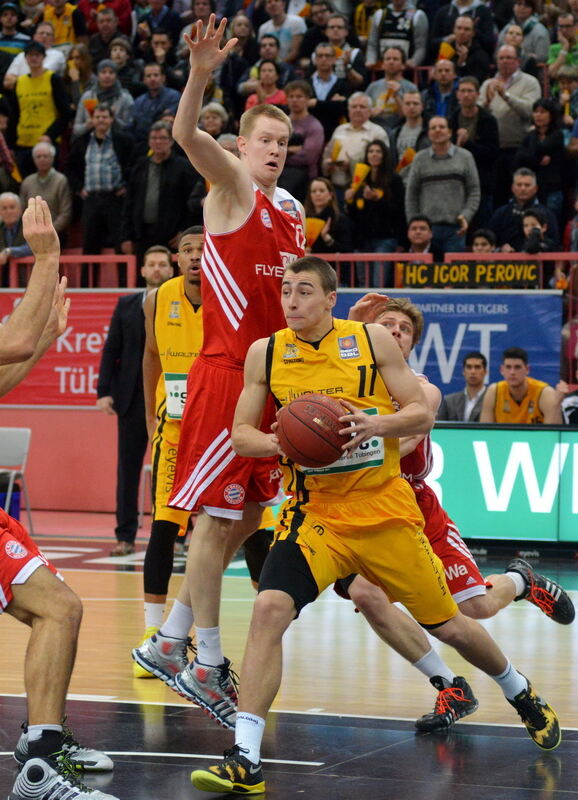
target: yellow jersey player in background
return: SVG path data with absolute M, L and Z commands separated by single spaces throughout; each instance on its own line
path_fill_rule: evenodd
M 205 791 L 259 794 L 266 789 L 259 755 L 266 715 L 280 687 L 282 671 L 282 638 L 293 619 L 329 585 L 355 569 L 386 592 L 391 599 L 402 602 L 415 618 L 437 638 L 455 647 L 464 658 L 493 677 L 507 671 L 508 661 L 487 633 L 476 621 L 464 617 L 451 597 L 440 562 L 422 532 L 423 519 L 410 486 L 400 476 L 398 437 L 429 432 L 435 420 L 419 381 L 407 365 L 392 335 L 381 326 L 333 319 L 332 311 L 336 301 L 336 275 L 330 264 L 312 255 L 295 261 L 286 269 L 282 284 L 282 303 L 288 328 L 252 344 L 246 357 L 244 387 L 237 406 L 232 439 L 238 454 L 257 458 L 280 454 L 287 494 L 293 496 L 283 510 L 273 545 L 263 569 L 244 656 L 234 744 L 220 764 L 191 773 L 194 786 Z M 286 405 L 295 397 L 311 391 L 330 394 L 344 403 L 343 431 L 353 430 L 339 461 L 320 470 L 305 469 L 283 457 L 275 433 L 259 431 L 261 413 L 271 392 L 279 405 Z M 557 745 L 560 737 L 556 715 L 550 709 L 552 738 Z M 511 682 L 527 685 L 524 677 L 512 669 Z M 392 398 L 401 408 L 395 414 Z
M 179 241 L 178 264 L 181 274 L 167 282 L 147 296 L 144 304 L 146 339 L 143 361 L 143 374 L 147 427 L 152 445 L 152 469 L 153 521 L 144 564 L 145 640 L 154 635 L 160 627 L 163 619 L 169 582 L 172 573 L 174 546 L 180 531 L 186 531 L 190 513 L 166 505 L 172 491 L 182 414 L 186 397 L 186 383 L 189 369 L 200 351 L 203 337 L 201 297 L 201 258 L 203 246 L 203 226 L 194 226 L 184 231 Z M 186 646 L 173 656 L 176 672 L 188 663 Z M 153 673 L 134 661 L 133 677 L 154 677 Z

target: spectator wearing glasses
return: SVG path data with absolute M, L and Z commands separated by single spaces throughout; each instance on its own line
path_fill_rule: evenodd
M 299 64 L 302 69 L 308 69 L 311 63 L 311 58 L 318 44 L 329 42 L 326 33 L 326 28 L 330 18 L 333 13 L 333 8 L 329 0 L 314 0 L 311 4 L 311 11 L 310 18 L 311 25 L 305 33 L 299 49 Z M 358 38 L 354 31 L 350 29 L 347 38 L 348 43 L 353 47 L 359 47 L 360 43 Z
M 360 47 L 351 47 L 348 41 L 349 25 L 346 17 L 341 14 L 332 14 L 329 19 L 325 31 L 328 42 L 334 48 L 336 55 L 334 70 L 338 78 L 345 79 L 352 89 L 358 89 L 366 85 L 368 78 L 368 72 L 365 66 L 365 59 Z
M 309 79 L 313 94 L 308 103 L 311 112 L 321 123 L 323 127 L 325 140 L 330 139 L 340 120 L 347 112 L 347 103 L 346 98 L 352 93 L 346 80 L 338 78 L 334 71 L 335 57 L 335 48 L 328 43 L 320 43 L 315 50 L 315 63 L 316 69 Z
M 515 0 L 513 7 L 513 17 L 501 31 L 498 38 L 498 45 L 505 44 L 505 36 L 510 25 L 517 25 L 521 28 L 523 36 L 521 46 L 524 59 L 534 57 L 538 63 L 545 63 L 548 58 L 550 43 L 550 35 L 547 28 L 541 23 L 537 12 L 536 0 Z
M 558 17 L 557 34 L 558 42 L 550 46 L 547 63 L 549 76 L 551 80 L 555 80 L 562 66 L 578 66 L 578 48 L 576 18 L 573 13 L 563 13 Z

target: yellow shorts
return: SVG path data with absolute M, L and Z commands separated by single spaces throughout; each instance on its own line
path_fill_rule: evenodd
M 172 508 L 167 505 L 169 499 L 172 494 L 178 445 L 180 436 L 180 421 L 167 419 L 165 410 L 163 411 L 152 440 L 152 479 L 153 519 L 172 522 L 180 525 L 185 531 L 190 517 L 190 512 Z
M 433 627 L 454 617 L 458 609 L 448 589 L 441 561 L 433 552 L 423 532 L 424 521 L 409 483 L 400 478 L 394 478 L 374 497 L 347 503 L 299 503 L 291 500 L 282 507 L 273 546 L 282 540 L 298 544 L 320 592 L 337 580 L 357 572 L 385 590 L 391 600 L 403 603 L 417 621 L 426 626 Z
M 271 506 L 267 506 L 263 508 L 263 512 L 261 521 L 260 526 L 261 529 L 268 528 L 275 528 L 277 521 L 276 515 L 273 510 Z

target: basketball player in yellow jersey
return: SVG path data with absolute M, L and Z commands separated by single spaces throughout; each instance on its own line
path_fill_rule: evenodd
M 559 397 L 553 388 L 546 383 L 529 377 L 528 355 L 526 350 L 518 347 L 510 347 L 503 352 L 500 372 L 504 380 L 490 385 L 485 395 L 479 422 L 486 423 L 534 424 L 562 424 L 562 420 Z
M 312 391 L 334 395 L 350 412 L 343 415 L 344 432 L 354 430 L 341 459 L 321 470 L 306 469 L 282 457 L 286 493 L 293 498 L 283 509 L 272 548 L 263 569 L 243 661 L 234 748 L 226 751 L 223 763 L 192 773 L 193 786 L 206 791 L 257 794 L 266 789 L 260 761 L 260 747 L 267 713 L 280 686 L 282 670 L 282 637 L 292 620 L 332 582 L 355 569 L 409 609 L 413 616 L 437 638 L 454 646 L 463 657 L 490 675 L 501 675 L 509 662 L 478 622 L 464 617 L 451 597 L 440 562 L 422 532 L 423 520 L 410 485 L 400 477 L 398 437 L 428 433 L 434 417 L 420 383 L 407 365 L 391 333 L 380 326 L 333 319 L 332 310 L 336 300 L 336 275 L 324 260 L 311 256 L 294 261 L 283 276 L 282 302 L 288 328 L 253 344 L 246 355 L 244 388 L 238 402 L 232 436 L 236 452 L 248 457 L 283 456 L 276 436 L 259 430 L 260 419 L 270 391 L 279 405 L 286 405 L 295 397 Z M 391 397 L 401 409 L 395 414 Z
M 154 635 L 161 626 L 173 563 L 174 544 L 181 528 L 186 529 L 190 516 L 189 512 L 168 507 L 167 503 L 172 491 L 183 406 L 186 398 L 186 382 L 189 369 L 200 351 L 203 337 L 201 297 L 201 258 L 203 246 L 203 226 L 195 226 L 184 231 L 179 240 L 178 263 L 181 274 L 167 282 L 147 296 L 144 304 L 146 339 L 143 361 L 143 375 L 147 426 L 152 445 L 152 465 L 153 521 L 144 564 L 145 640 Z M 185 645 L 172 658 L 178 671 L 188 664 Z M 133 661 L 133 677 L 153 677 L 155 673 Z M 185 613 L 190 616 L 190 608 L 185 607 Z

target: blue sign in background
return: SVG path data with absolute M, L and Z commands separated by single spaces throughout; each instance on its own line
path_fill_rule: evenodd
M 559 293 L 534 291 L 482 292 L 478 290 L 424 291 L 389 290 L 389 296 L 409 297 L 421 310 L 425 319 L 424 332 L 410 359 L 410 367 L 423 374 L 445 394 L 463 389 L 462 360 L 467 352 L 476 350 L 485 354 L 488 359 L 490 383 L 501 379 L 499 368 L 503 350 L 514 345 L 528 350 L 531 375 L 554 386 L 559 381 L 562 314 L 562 299 Z M 346 318 L 349 309 L 365 292 L 343 290 L 339 290 L 335 317 Z

